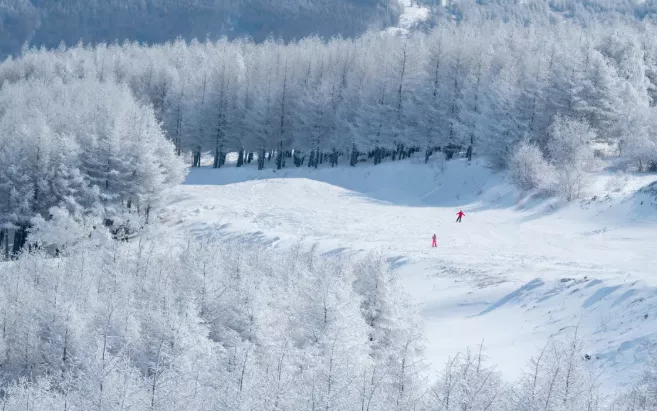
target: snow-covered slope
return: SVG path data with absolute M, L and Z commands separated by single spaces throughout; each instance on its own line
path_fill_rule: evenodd
M 651 191 L 639 190 L 655 180 L 655 176 L 602 174 L 592 183 L 590 195 L 578 202 L 563 204 L 551 199 L 520 196 L 501 174 L 495 174 L 483 164 L 454 161 L 445 165 L 408 162 L 351 168 L 309 170 L 305 167 L 281 171 L 227 168 L 220 170 L 205 168 L 193 170 L 171 204 L 160 210 L 159 217 L 165 224 L 167 235 L 236 236 L 285 248 L 302 237 L 307 244 L 316 243 L 323 253 L 355 253 L 370 250 L 382 251 L 389 259 L 425 321 L 426 353 L 434 368 L 440 368 L 447 357 L 483 342 L 491 359 L 509 379 L 517 377 L 529 358 L 552 336 L 571 336 L 576 325 L 595 364 L 604 370 L 610 388 L 637 375 L 657 333 L 657 230 L 657 200 Z M 462 225 L 453 221 L 460 208 L 466 213 Z M 431 234 L 437 233 L 439 248 L 431 249 Z

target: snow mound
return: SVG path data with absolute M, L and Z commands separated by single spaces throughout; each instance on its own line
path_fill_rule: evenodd
M 305 179 L 338 187 L 350 191 L 350 195 L 393 204 L 409 206 L 457 206 L 469 203 L 476 203 L 480 206 L 487 202 L 509 206 L 513 205 L 517 199 L 517 192 L 511 185 L 506 183 L 504 174 L 492 172 L 485 161 L 471 162 L 456 160 L 447 165 L 439 161 L 433 161 L 426 165 L 422 162 L 410 161 L 401 161 L 374 165 L 360 165 L 356 167 L 321 168 L 315 169 L 303 167 L 278 170 L 268 169 L 259 171 L 253 167 L 238 168 L 234 167 L 217 170 L 207 167 L 195 169 L 188 174 L 185 184 L 190 186 L 225 185 L 259 181 L 274 181 L 279 184 L 280 180 Z
M 648 196 L 653 200 L 657 200 L 657 181 L 654 182 L 644 187 L 639 190 L 639 194 L 644 194 Z

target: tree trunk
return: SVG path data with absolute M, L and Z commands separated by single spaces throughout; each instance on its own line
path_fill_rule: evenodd
M 8 245 L 9 238 L 8 235 L 8 229 L 0 229 L 0 251 L 5 243 L 3 242 L 6 240 Z M 8 259 L 8 255 L 5 255 L 6 259 Z M 2 252 L 1 250 L 0 253 Z
M 382 149 L 377 147 L 374 151 L 374 164 L 376 165 L 380 164 L 382 160 L 383 151 Z
M 315 150 L 312 150 L 310 154 L 309 162 L 308 163 L 308 168 L 313 167 L 315 160 Z
M 457 147 L 450 143 L 449 145 L 444 148 L 444 151 L 446 160 L 450 160 L 452 159 L 454 155 Z
M 27 231 L 28 227 L 23 225 L 21 225 L 15 230 L 12 251 L 13 256 L 17 256 L 23 248 L 26 242 L 27 235 Z
M 352 148 L 351 156 L 350 161 L 350 166 L 356 166 L 356 165 L 358 162 L 359 153 L 357 149 L 355 143 Z
M 295 166 L 297 167 L 301 167 L 303 164 L 305 157 L 299 157 L 299 152 L 297 151 L 295 151 L 293 155 L 293 161 Z
M 285 167 L 285 162 L 283 148 L 283 140 L 279 141 L 276 163 L 277 170 L 279 170 L 284 167 Z
M 260 151 L 258 158 L 258 170 L 260 170 L 264 169 L 265 160 L 266 152 L 264 148 Z
M 9 239 L 9 229 L 7 228 L 4 230 L 5 234 L 5 259 L 7 259 L 8 260 L 10 256 Z
M 201 147 L 199 146 L 197 146 L 195 153 L 194 151 L 193 159 L 193 163 L 192 167 L 201 167 Z
M 241 167 L 244 163 L 244 149 L 242 148 L 240 148 L 238 156 L 238 161 L 237 159 L 236 167 Z
M 213 168 L 219 168 L 223 165 L 225 161 L 224 159 L 223 146 L 222 146 L 215 149 L 215 153 L 213 165 Z

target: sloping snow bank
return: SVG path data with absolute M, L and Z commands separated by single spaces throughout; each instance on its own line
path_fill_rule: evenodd
M 158 213 L 169 237 L 191 232 L 201 237 L 225 236 L 242 238 L 247 246 L 252 241 L 285 248 L 300 238 L 325 253 L 356 253 L 375 249 L 385 254 L 425 320 L 426 355 L 437 370 L 448 357 L 484 342 L 489 357 L 510 380 L 517 377 L 528 359 L 551 338 L 569 337 L 579 324 L 578 334 L 584 338 L 593 366 L 605 371 L 610 389 L 637 376 L 657 334 L 657 252 L 657 214 L 650 188 L 642 189 L 654 181 L 656 176 L 601 174 L 592 181 L 585 199 L 566 204 L 554 199 L 520 195 L 502 174 L 492 172 L 483 162 L 453 161 L 443 164 L 436 162 L 428 165 L 407 161 L 370 166 L 309 169 L 305 167 L 278 171 L 229 168 L 218 170 L 207 168 L 193 170 L 171 204 Z M 467 213 L 461 225 L 453 222 L 459 208 Z M 431 234 L 437 233 L 439 248 L 431 249 Z

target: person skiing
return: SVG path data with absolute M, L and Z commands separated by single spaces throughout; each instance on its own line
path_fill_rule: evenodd
M 457 218 L 458 219 L 455 221 L 460 223 L 463 216 L 465 216 L 465 214 L 461 209 L 457 214 Z
M 436 234 L 433 234 L 432 239 L 432 247 L 437 247 L 437 239 Z

